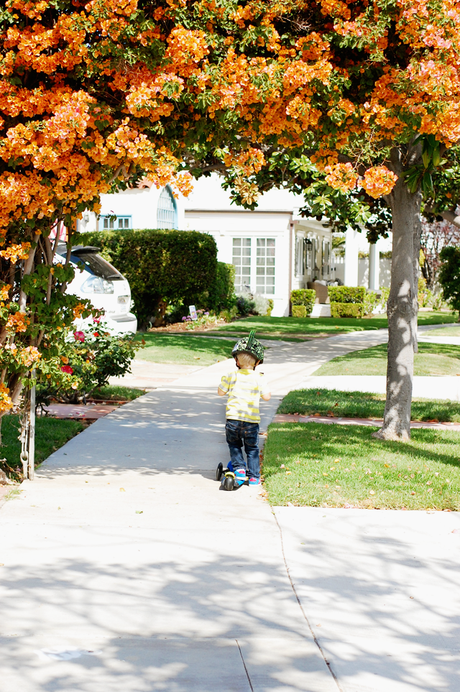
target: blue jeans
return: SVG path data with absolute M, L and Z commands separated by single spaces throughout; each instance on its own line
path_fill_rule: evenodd
M 246 464 L 242 453 L 243 445 L 247 456 L 247 467 L 249 478 L 260 478 L 259 445 L 258 447 L 259 428 L 259 424 L 236 420 L 226 420 L 226 438 L 229 448 L 231 460 L 234 470 L 241 469 L 246 470 Z

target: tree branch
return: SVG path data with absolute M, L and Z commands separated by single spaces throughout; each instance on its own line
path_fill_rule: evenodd
M 439 212 L 430 207 L 425 207 L 425 212 L 438 216 L 440 216 L 446 221 L 454 225 L 460 229 L 460 215 L 455 212 L 457 211 L 447 210 Z

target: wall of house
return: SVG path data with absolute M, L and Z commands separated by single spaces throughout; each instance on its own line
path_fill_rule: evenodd
M 235 242 L 242 241 L 249 244 L 250 250 L 249 279 L 249 288 L 252 293 L 261 293 L 274 301 L 273 316 L 284 316 L 289 314 L 289 275 L 290 227 L 291 215 L 287 212 L 216 211 L 200 210 L 185 211 L 185 229 L 199 231 L 208 233 L 215 238 L 218 250 L 218 260 L 222 262 L 233 263 L 235 259 Z M 267 242 L 274 240 L 275 252 L 274 264 L 275 274 L 274 290 L 262 291 L 258 288 L 258 252 L 263 255 L 264 247 L 259 250 L 258 239 L 263 247 Z
M 134 229 L 157 228 L 157 208 L 161 190 L 153 186 L 149 187 L 131 189 L 114 194 L 101 195 L 101 208 L 100 217 L 110 215 L 120 217 L 129 217 L 130 221 L 129 227 Z M 102 218 L 98 219 L 94 213 L 85 212 L 82 219 L 79 223 L 80 232 L 99 230 L 103 230 Z M 183 197 L 176 200 L 178 220 L 178 228 L 184 228 L 184 210 Z
M 232 204 L 230 196 L 222 187 L 217 175 L 197 180 L 189 198 L 181 196 L 176 200 L 179 229 L 206 232 L 215 238 L 218 250 L 218 260 L 227 263 L 235 263 L 235 243 L 246 244 L 245 251 L 250 247 L 249 287 L 252 293 L 259 292 L 274 301 L 273 316 L 287 316 L 289 312 L 289 298 L 291 288 L 303 288 L 311 278 L 332 278 L 329 259 L 325 269 L 324 265 L 323 241 L 330 244 L 330 231 L 317 221 L 304 219 L 296 215 L 304 200 L 283 189 L 276 189 L 260 196 L 256 211 L 246 211 Z M 79 224 L 80 231 L 103 230 L 105 216 L 127 219 L 127 228 L 157 228 L 157 209 L 161 191 L 153 186 L 128 190 L 112 195 L 101 195 L 101 211 L 99 219 L 92 213 L 86 212 Z M 308 267 L 299 259 L 296 247 L 296 234 L 302 243 L 307 239 L 314 241 Z M 274 252 L 275 273 L 274 286 L 269 283 L 269 261 L 264 255 Z M 265 261 L 265 291 L 259 290 L 261 285 L 258 273 L 258 261 Z

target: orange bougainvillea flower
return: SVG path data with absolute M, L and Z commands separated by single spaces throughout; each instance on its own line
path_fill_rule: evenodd
M 7 332 L 19 333 L 24 332 L 28 329 L 27 328 L 30 323 L 30 319 L 26 317 L 24 313 L 20 312 L 16 312 L 9 315 L 6 325 Z
M 0 384 L 0 412 L 5 412 L 9 410 L 13 407 L 13 403 L 11 397 L 9 396 L 10 392 L 8 387 L 1 383 Z
M 358 181 L 358 175 L 350 162 L 344 164 L 340 163 L 334 165 L 330 165 L 325 168 L 326 176 L 326 181 L 332 188 L 340 190 L 345 193 L 353 189 L 356 185 Z
M 383 165 L 368 169 L 364 174 L 364 178 L 361 182 L 361 185 L 371 197 L 376 198 L 389 194 L 395 185 L 399 177 Z

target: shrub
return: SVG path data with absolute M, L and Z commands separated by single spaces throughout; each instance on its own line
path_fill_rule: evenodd
M 375 291 L 367 291 L 365 294 L 363 303 L 364 307 L 364 315 L 371 315 L 377 306 L 379 302 L 379 297 Z
M 221 262 L 217 262 L 216 274 L 216 278 L 214 286 L 210 291 L 209 302 L 208 308 L 216 312 L 226 310 L 230 311 L 236 304 L 236 298 L 234 285 L 235 273 L 235 269 L 234 265 Z
M 331 303 L 331 317 L 338 318 L 352 317 L 353 318 L 362 318 L 364 315 L 364 304 L 354 303 Z
M 390 288 L 386 287 L 380 287 L 380 305 L 386 310 L 390 292 Z
M 274 306 L 274 300 L 272 299 L 268 299 L 268 308 L 266 314 L 266 316 L 271 316 Z
M 237 295 L 236 306 L 240 315 L 244 317 L 255 311 L 255 303 L 252 294 L 246 292 Z
M 108 332 L 104 323 L 97 321 L 91 327 L 71 332 L 65 342 L 60 360 L 61 364 L 61 377 L 58 385 L 55 377 L 48 382 L 44 378 L 38 386 L 38 401 L 47 401 L 52 397 L 69 402 L 74 403 L 89 396 L 94 389 L 106 385 L 110 377 L 119 377 L 130 371 L 130 364 L 138 349 L 142 347 L 143 342 L 135 340 L 132 334 L 114 335 Z M 72 375 L 74 380 L 70 385 L 66 375 Z
M 363 304 L 366 292 L 366 287 L 333 286 L 328 286 L 328 293 L 331 304 L 336 303 Z
M 138 318 L 141 328 L 145 328 L 151 322 L 158 325 L 163 323 L 166 310 L 170 303 L 190 305 L 194 304 L 203 306 L 212 301 L 212 294 L 217 292 L 217 249 L 214 239 L 210 235 L 193 231 L 161 230 L 146 229 L 140 230 L 107 231 L 84 233 L 84 243 L 95 245 L 101 248 L 101 254 L 112 263 L 127 278 L 130 283 L 135 312 Z
M 418 301 L 419 307 L 428 308 L 435 310 L 439 310 L 449 307 L 444 300 L 443 292 L 436 294 L 431 290 L 427 288 L 427 284 L 424 277 L 420 276 L 418 282 Z
M 305 305 L 298 305 L 294 304 L 291 309 L 292 317 L 298 317 L 303 318 L 307 316 L 306 307 Z
M 238 310 L 236 306 L 236 305 L 230 310 L 224 310 L 219 313 L 219 318 L 226 320 L 224 321 L 226 322 L 230 322 L 236 318 L 238 314 Z
M 218 319 L 215 314 L 211 314 L 207 311 L 200 309 L 197 312 L 197 319 L 193 320 L 190 316 L 182 316 L 182 322 L 184 322 L 187 330 L 192 330 L 203 327 L 207 327 L 213 325 L 217 325 Z
M 375 291 L 366 291 L 363 302 L 364 306 L 364 314 L 369 315 L 373 314 L 374 310 L 379 307 L 379 312 L 386 312 L 386 306 L 388 299 L 389 293 L 389 289 L 385 287 L 380 287 L 380 295 Z
M 305 306 L 305 315 L 301 315 L 304 316 L 310 316 L 315 302 L 316 297 L 316 293 L 314 289 L 297 289 L 291 291 L 291 300 L 292 308 L 296 306 Z M 292 316 L 300 316 L 294 314 L 294 308 L 292 311 Z
M 270 316 L 271 311 L 273 308 L 273 300 L 266 298 L 260 294 L 256 293 L 253 296 L 254 307 L 253 312 L 258 315 L 265 316 Z

